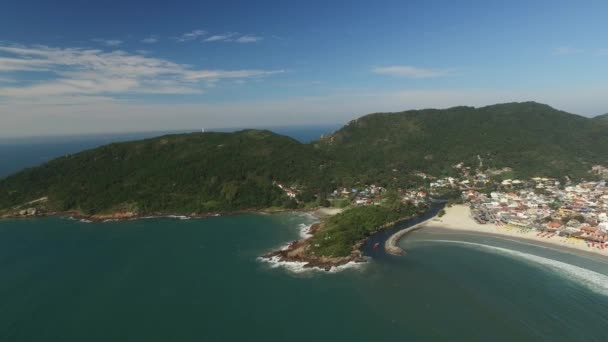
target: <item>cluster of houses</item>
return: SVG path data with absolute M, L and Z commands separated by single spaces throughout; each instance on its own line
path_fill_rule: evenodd
M 489 196 L 473 190 L 463 191 L 463 198 L 470 203 L 473 216 L 479 223 L 507 224 L 525 229 L 536 229 L 542 231 L 556 233 L 563 236 L 570 236 L 601 243 L 608 242 L 608 187 L 605 181 L 593 181 L 562 187 L 557 180 L 548 178 L 533 178 L 531 183 L 535 186 L 510 191 L 492 192 Z
M 380 204 L 382 195 L 386 192 L 385 188 L 379 186 L 373 185 L 366 185 L 362 187 L 358 188 L 353 188 L 349 189 L 344 187 L 334 190 L 334 192 L 329 196 L 335 199 L 342 198 L 352 200 L 351 204 L 356 206 L 365 205 Z
M 298 193 L 298 190 L 294 188 L 275 182 L 274 181 L 274 185 L 275 185 L 281 189 L 289 198 L 294 199 L 295 199 Z
M 591 170 L 591 173 L 603 177 L 608 177 L 608 167 L 606 167 L 602 165 L 594 165 Z

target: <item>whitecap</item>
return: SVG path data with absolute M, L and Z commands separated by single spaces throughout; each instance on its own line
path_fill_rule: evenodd
M 307 239 L 311 237 L 312 237 L 311 230 L 313 224 L 309 224 L 309 225 L 302 223 L 298 225 L 299 235 L 301 239 Z
M 265 257 L 258 257 L 257 260 L 264 263 L 268 264 L 270 268 L 281 268 L 291 273 L 299 274 L 320 273 L 335 273 L 347 270 L 362 270 L 367 263 L 368 262 L 357 262 L 351 261 L 345 264 L 331 267 L 329 271 L 319 267 L 306 267 L 307 262 L 295 261 L 282 261 L 280 256 L 274 256 L 269 258 Z

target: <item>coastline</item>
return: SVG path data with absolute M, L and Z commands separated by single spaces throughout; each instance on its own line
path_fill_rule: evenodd
M 363 243 L 362 241 L 354 246 L 351 255 L 343 257 L 335 257 L 313 256 L 308 254 L 309 241 L 312 236 L 322 228 L 323 221 L 328 218 L 342 212 L 344 209 L 334 208 L 318 208 L 308 212 L 316 217 L 319 221 L 305 228 L 305 232 L 300 239 L 292 241 L 281 249 L 267 253 L 259 257 L 259 260 L 270 263 L 274 267 L 282 266 L 293 271 L 299 272 L 308 270 L 335 271 L 349 268 L 351 266 L 356 266 L 366 261 L 361 252 L 360 248 Z
M 308 252 L 310 246 L 309 239 L 323 227 L 323 220 L 343 211 L 341 209 L 321 208 L 313 213 L 320 221 L 310 226 L 305 238 L 293 241 L 283 248 L 279 250 L 268 253 L 261 256 L 260 260 L 276 265 L 299 271 L 303 271 L 307 269 L 316 269 L 331 272 L 359 266 L 367 262 L 370 258 L 365 251 L 368 250 L 367 246 L 378 238 L 382 239 L 387 229 L 394 227 L 420 216 L 416 216 L 404 217 L 394 221 L 386 223 L 376 228 L 376 232 L 358 242 L 352 246 L 351 254 L 343 257 L 331 257 L 310 255 Z
M 107 222 L 165 218 L 184 219 L 200 219 L 221 216 L 249 214 L 272 214 L 279 213 L 300 212 L 311 213 L 316 216 L 321 217 L 326 214 L 323 209 L 331 210 L 335 208 L 316 208 L 294 209 L 272 209 L 267 208 L 263 209 L 246 209 L 234 211 L 198 213 L 185 214 L 181 213 L 159 213 L 141 214 L 130 212 L 120 212 L 109 214 L 101 214 L 87 215 L 80 212 L 74 211 L 48 212 L 31 215 L 7 214 L 0 216 L 0 220 L 15 219 L 25 219 L 51 217 L 64 217 L 85 222 Z M 319 214 L 315 213 L 322 212 Z
M 405 236 L 410 233 L 423 227 L 423 225 L 428 221 L 424 221 L 413 226 L 406 228 L 399 231 L 390 236 L 385 242 L 384 247 L 385 251 L 389 254 L 397 256 L 402 256 L 406 254 L 405 250 L 398 246 L 398 242 Z
M 536 230 L 505 226 L 500 226 L 493 224 L 481 224 L 476 222 L 470 215 L 470 210 L 468 206 L 462 205 L 453 205 L 455 206 L 445 208 L 446 214 L 440 218 L 436 217 L 430 220 L 421 223 L 418 229 L 426 227 L 465 232 L 477 234 L 484 234 L 496 236 L 505 237 L 548 245 L 562 251 L 580 251 L 608 257 L 608 248 L 603 249 L 593 246 L 582 239 L 563 237 L 553 234 L 546 236 Z

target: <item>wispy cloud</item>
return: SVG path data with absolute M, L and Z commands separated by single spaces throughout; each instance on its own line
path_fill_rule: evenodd
M 396 66 L 378 67 L 372 68 L 372 72 L 379 74 L 402 77 L 413 78 L 433 78 L 437 77 L 446 76 L 450 73 L 446 70 L 432 69 L 421 68 L 410 66 L 398 65 Z
M 20 72 L 28 72 L 40 76 L 35 80 L 24 83 L 15 78 L 16 85 L 0 87 L 0 98 L 19 98 L 65 96 L 86 96 L 101 95 L 105 96 L 143 94 L 189 94 L 202 92 L 201 83 L 211 85 L 223 79 L 242 79 L 266 76 L 283 72 L 282 70 L 252 70 L 248 69 L 236 70 L 217 70 L 195 69 L 190 66 L 139 54 L 134 54 L 119 50 L 110 52 L 95 49 L 55 48 L 44 46 L 30 46 L 0 45 L 0 77 L 17 77 Z
M 263 37 L 251 35 L 244 35 L 235 40 L 237 41 L 235 42 L 242 43 L 254 43 L 263 40 Z
M 207 35 L 207 32 L 203 30 L 198 29 L 190 32 L 184 33 L 178 37 L 174 37 L 175 40 L 179 42 L 185 42 L 194 40 L 204 36 Z
M 248 43 L 255 43 L 263 40 L 263 37 L 257 35 L 249 34 L 243 34 L 236 32 L 212 33 L 202 30 L 193 30 L 193 31 L 185 33 L 177 37 L 172 38 L 178 42 L 198 41 L 209 42 L 225 42 Z M 154 41 L 150 41 L 150 43 L 157 41 L 155 39 Z
M 213 36 L 208 37 L 203 41 L 207 42 L 228 41 L 232 41 L 234 36 L 237 34 L 235 33 L 222 33 L 224 34 L 211 35 Z
M 97 38 L 92 40 L 93 41 L 109 47 L 114 47 L 123 44 L 123 42 L 122 40 L 110 39 L 103 39 Z
M 186 78 L 191 80 L 210 79 L 240 78 L 248 78 L 255 77 L 264 76 L 286 72 L 283 70 L 271 70 L 273 71 L 250 69 L 245 70 L 212 70 L 192 71 L 186 74 Z
M 153 44 L 158 42 L 160 40 L 156 37 L 154 36 L 150 36 L 141 40 L 142 43 L 149 44 Z
M 553 54 L 558 55 L 569 55 L 581 53 L 585 50 L 569 46 L 560 46 L 562 47 L 558 47 L 553 50 Z

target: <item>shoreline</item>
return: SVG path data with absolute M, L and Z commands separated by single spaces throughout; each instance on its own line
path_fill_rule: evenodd
M 525 229 L 514 227 L 506 226 L 499 226 L 491 223 L 485 224 L 480 224 L 473 219 L 470 214 L 470 207 L 463 205 L 455 205 L 446 209 L 446 214 L 440 218 L 436 217 L 421 223 L 418 229 L 426 227 L 431 228 L 472 233 L 474 234 L 513 238 L 519 240 L 540 243 L 546 246 L 550 246 L 557 250 L 564 251 L 579 251 L 601 256 L 608 257 L 608 248 L 601 249 L 597 247 L 599 243 L 593 245 L 581 239 L 576 238 L 562 237 L 552 233 L 550 234 L 531 229 Z
M 377 228 L 376 232 L 354 244 L 350 255 L 342 257 L 332 257 L 311 255 L 307 252 L 310 246 L 309 239 L 323 227 L 323 220 L 342 211 L 343 210 L 336 210 L 330 213 L 325 212 L 326 216 L 319 216 L 319 211 L 315 212 L 315 215 L 320 218 L 320 222 L 311 225 L 308 231 L 307 237 L 293 241 L 281 249 L 265 254 L 260 257 L 261 260 L 280 265 L 293 265 L 302 270 L 309 269 L 317 269 L 327 271 L 339 270 L 357 266 L 365 263 L 371 258 L 364 253 L 366 244 L 379 234 L 390 228 L 420 216 L 405 217 L 385 224 Z
M 283 266 L 288 269 L 304 271 L 309 270 L 332 271 L 334 268 L 338 270 L 349 268 L 348 265 L 357 266 L 367 261 L 360 250 L 364 241 L 358 243 L 354 246 L 351 255 L 343 257 L 336 257 L 314 256 L 308 254 L 308 252 L 310 238 L 322 228 L 324 220 L 343 211 L 343 209 L 335 208 L 317 208 L 319 209 L 309 212 L 316 217 L 319 221 L 305 228 L 306 232 L 305 236 L 290 242 L 282 248 L 262 255 L 257 259 L 277 266 L 275 267 Z
M 405 250 L 398 246 L 399 241 L 404 237 L 410 233 L 419 229 L 423 227 L 423 226 L 428 220 L 403 229 L 393 234 L 385 241 L 384 248 L 387 254 L 398 256 L 402 256 L 406 254 Z
M 63 217 L 84 222 L 97 223 L 140 220 L 147 219 L 157 219 L 166 218 L 181 219 L 185 220 L 190 219 L 202 219 L 212 217 L 251 214 L 259 214 L 296 213 L 301 212 L 310 213 L 318 217 L 325 215 L 323 209 L 331 210 L 336 208 L 306 208 L 304 209 L 249 209 L 234 211 L 219 212 L 197 213 L 186 214 L 178 213 L 161 213 L 139 214 L 128 212 L 121 212 L 109 214 L 102 214 L 88 215 L 75 211 L 50 212 L 31 215 L 8 214 L 0 216 L 0 221 L 12 219 L 27 219 L 53 217 Z

